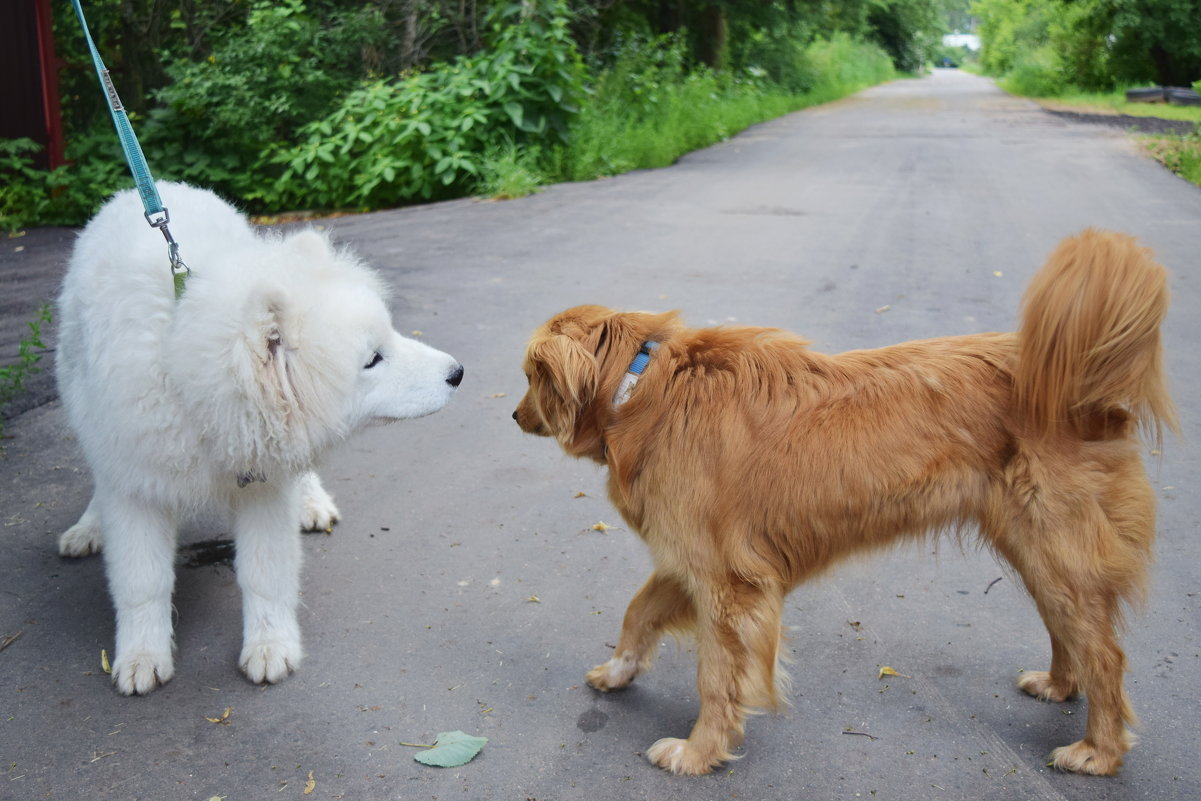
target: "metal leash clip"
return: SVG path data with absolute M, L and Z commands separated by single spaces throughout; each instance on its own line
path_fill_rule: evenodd
M 153 227 L 161 231 L 168 245 L 168 253 L 175 286 L 175 293 L 177 298 L 182 294 L 185 281 L 190 274 L 190 270 L 180 257 L 180 249 L 169 230 L 168 225 L 170 219 L 168 209 L 164 206 L 158 213 L 145 212 L 144 215 L 148 223 Z

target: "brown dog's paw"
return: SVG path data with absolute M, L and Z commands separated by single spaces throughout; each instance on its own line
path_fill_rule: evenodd
M 1076 697 L 1076 690 L 1074 686 L 1067 683 L 1054 681 L 1048 671 L 1030 671 L 1023 674 L 1018 680 L 1018 687 L 1026 693 L 1043 701 L 1052 702 L 1062 702 Z
M 628 656 L 613 658 L 601 665 L 595 667 L 586 674 L 586 682 L 595 689 L 602 692 L 606 692 L 622 689 L 628 686 L 637 674 L 637 661 Z
M 651 763 L 672 773 L 686 775 L 702 775 L 708 773 L 725 759 L 722 755 L 714 753 L 705 753 L 695 747 L 690 740 L 675 738 L 663 738 L 654 743 L 645 754 Z
M 1058 748 L 1052 751 L 1048 759 L 1048 765 L 1062 771 L 1094 775 L 1116 775 L 1122 765 L 1124 750 L 1105 752 L 1091 744 L 1086 740 L 1080 740 L 1070 745 Z

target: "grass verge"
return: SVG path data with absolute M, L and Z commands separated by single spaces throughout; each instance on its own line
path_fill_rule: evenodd
M 1145 150 L 1153 157 L 1174 173 L 1201 187 L 1201 134 L 1190 134 L 1181 136 L 1150 136 L 1140 137 L 1140 142 Z
M 37 365 L 41 358 L 40 351 L 46 348 L 41 340 L 42 326 L 51 322 L 51 305 L 47 303 L 41 307 L 37 318 L 26 323 L 31 332 L 19 341 L 17 361 L 10 365 L 0 367 L 0 406 L 7 404 L 23 389 L 27 377 L 40 369 Z M 4 435 L 4 421 L 0 416 L 0 440 Z
M 897 76 L 888 57 L 880 48 L 844 37 L 815 41 L 797 54 L 798 88 L 792 91 L 751 74 L 733 76 L 704 69 L 685 69 L 679 48 L 634 47 L 595 79 L 589 98 L 572 122 L 568 142 L 550 148 L 506 147 L 490 151 L 483 161 L 478 194 L 495 198 L 521 197 L 550 182 L 590 180 L 640 169 L 664 167 L 674 163 L 681 155 L 720 142 L 754 124 L 846 96 Z
M 1066 93 L 1045 97 L 1027 95 L 1045 108 L 1055 111 L 1067 111 L 1090 114 L 1117 115 L 1154 118 L 1190 122 L 1195 125 L 1195 132 L 1187 134 L 1163 134 L 1141 135 L 1137 138 L 1145 151 L 1175 174 L 1201 187 L 1201 107 L 1177 106 L 1164 103 L 1127 102 L 1124 89 L 1108 93 Z M 1012 83 L 1003 79 L 1000 83 L 1005 90 L 1015 94 L 1023 94 Z

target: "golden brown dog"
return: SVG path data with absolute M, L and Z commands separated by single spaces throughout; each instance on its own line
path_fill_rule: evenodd
M 676 773 L 700 774 L 727 760 L 742 738 L 747 711 L 777 706 L 783 598 L 792 588 L 850 554 L 944 531 L 978 530 L 984 543 L 1011 563 L 1033 597 L 1051 638 L 1051 669 L 1023 674 L 1018 683 L 1026 693 L 1055 702 L 1086 692 L 1090 706 L 1084 739 L 1053 751 L 1052 763 L 1063 770 L 1113 775 L 1131 743 L 1125 726 L 1135 719 L 1122 682 L 1126 659 L 1116 639 L 1124 604 L 1141 595 L 1154 534 L 1155 499 L 1142 464 L 1138 427 L 1158 440 L 1162 426 L 1176 427 L 1162 372 L 1159 327 L 1167 306 L 1166 272 L 1128 236 L 1090 230 L 1061 244 L 1027 290 L 1020 331 L 933 339 L 833 355 L 813 352 L 804 340 L 780 330 L 742 327 L 686 329 L 675 314 L 621 313 L 597 306 L 580 306 L 557 315 L 534 333 L 524 362 L 529 388 L 513 415 L 525 432 L 555 437 L 567 453 L 607 464 L 609 497 L 654 555 L 655 569 L 628 607 L 614 656 L 587 674 L 588 684 L 602 692 L 623 688 L 652 663 L 662 631 L 691 631 L 697 636 L 700 714 L 688 739 L 662 738 L 646 752 L 651 762 Z M 632 387 L 621 385 L 636 357 L 646 368 Z

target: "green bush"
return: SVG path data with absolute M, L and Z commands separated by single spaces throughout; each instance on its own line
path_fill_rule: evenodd
M 1034 50 L 1025 50 L 1018 53 L 1010 70 L 1000 82 L 1003 88 L 1013 93 L 1033 97 L 1050 97 L 1066 92 L 1070 88 L 1065 84 L 1057 55 L 1048 45 Z
M 14 230 L 22 227 L 29 221 L 42 219 L 46 213 L 51 199 L 45 188 L 45 172 L 34 168 L 32 155 L 41 149 L 40 145 L 28 138 L 0 140 L 0 173 L 4 178 L 4 184 L 0 191 L 0 230 Z
M 875 0 L 868 7 L 868 22 L 872 30 L 872 38 L 888 52 L 896 69 L 909 73 L 919 73 L 929 60 L 943 30 L 941 13 L 936 4 L 917 0 Z
M 582 94 L 584 69 L 566 26 L 565 0 L 537 0 L 526 5 L 516 3 L 498 8 L 490 19 L 491 41 L 487 50 L 393 80 L 376 80 L 349 93 L 332 114 L 300 127 L 297 145 L 274 147 L 266 160 L 283 169 L 278 179 L 266 190 L 253 190 L 247 195 L 275 207 L 384 207 L 417 200 L 460 195 L 470 190 L 478 178 L 484 153 L 504 142 L 537 142 L 549 137 L 561 142 L 567 139 L 570 122 Z
M 522 148 L 510 142 L 503 145 L 490 147 L 481 161 L 475 192 L 489 198 L 500 200 L 522 197 L 532 194 L 548 180 L 539 161 L 540 150 L 528 147 Z
M 494 196 L 524 195 L 546 181 L 575 180 L 670 164 L 684 153 L 730 136 L 752 124 L 892 78 L 894 70 L 884 49 L 843 34 L 812 40 L 810 17 L 772 4 L 735 20 L 719 71 L 695 65 L 688 33 L 657 38 L 627 26 L 605 41 L 603 52 L 587 70 L 575 46 L 582 18 L 571 14 L 567 0 L 489 0 L 479 30 L 462 28 L 464 54 L 395 76 L 360 79 L 368 63 L 381 64 L 381 56 L 368 54 L 383 30 L 394 41 L 396 16 L 339 0 L 245 0 L 229 7 L 221 26 L 196 25 L 206 31 L 198 59 L 162 54 L 172 80 L 155 94 L 158 105 L 131 117 L 154 175 L 213 188 L 251 210 L 379 208 L 479 192 Z M 68 137 L 68 164 L 49 173 L 32 168 L 31 141 L 0 143 L 0 225 L 82 224 L 113 191 L 132 184 L 108 116 Z M 446 31 L 464 22 L 458 18 L 440 26 Z
M 1066 90 L 1073 88 L 1104 92 L 1120 86 L 1145 84 L 1180 85 L 1201 73 L 1201 25 L 1196 24 L 1201 10 L 1200 0 L 988 0 L 976 0 L 971 9 L 980 21 L 978 29 L 982 42 L 982 66 L 988 74 L 1003 76 L 1020 67 L 1026 74 L 1017 79 L 1018 83 L 1029 81 L 1046 89 L 1049 83 L 1042 48 L 1050 46 L 1057 61 L 1055 69 L 1062 74 L 1054 81 Z
M 237 197 L 252 194 L 262 181 L 253 168 L 266 144 L 286 140 L 302 125 L 327 114 L 339 97 L 355 86 L 363 73 L 362 50 L 383 43 L 383 17 L 373 8 L 338 14 L 330 25 L 322 26 L 307 10 L 304 0 L 253 0 L 244 28 L 217 42 L 211 54 L 203 60 L 175 59 L 166 69 L 171 80 L 154 95 L 160 103 L 138 127 L 145 148 L 155 154 L 156 172 L 160 177 L 205 184 Z
M 37 318 L 26 323 L 30 332 L 19 340 L 17 362 L 0 367 L 0 407 L 4 406 L 14 399 L 24 388 L 26 379 L 32 374 L 38 372 L 42 369 L 37 366 L 46 347 L 41 338 L 43 327 L 52 321 L 51 305 L 47 303 L 40 307 Z M 0 441 L 4 432 L 3 418 L 0 418 Z
M 736 76 L 700 68 L 685 69 L 683 44 L 674 38 L 626 43 L 613 66 L 597 75 L 590 102 L 580 111 L 569 145 L 550 155 L 550 172 L 568 180 L 583 180 L 634 169 L 667 166 L 682 154 L 727 138 L 752 124 L 850 93 L 894 76 L 889 58 L 878 46 L 862 43 L 844 35 L 813 42 L 790 61 L 797 72 L 788 79 L 790 84 L 808 86 L 808 93 L 792 92 L 765 78 L 764 70 L 751 68 Z
M 32 155 L 41 147 L 30 139 L 0 140 L 0 174 L 5 177 L 0 183 L 0 230 L 13 230 L 32 225 L 78 225 L 90 217 L 102 202 L 116 191 L 133 185 L 120 145 L 110 123 L 106 127 L 69 141 L 66 150 L 67 163 L 50 172 L 33 167 Z

